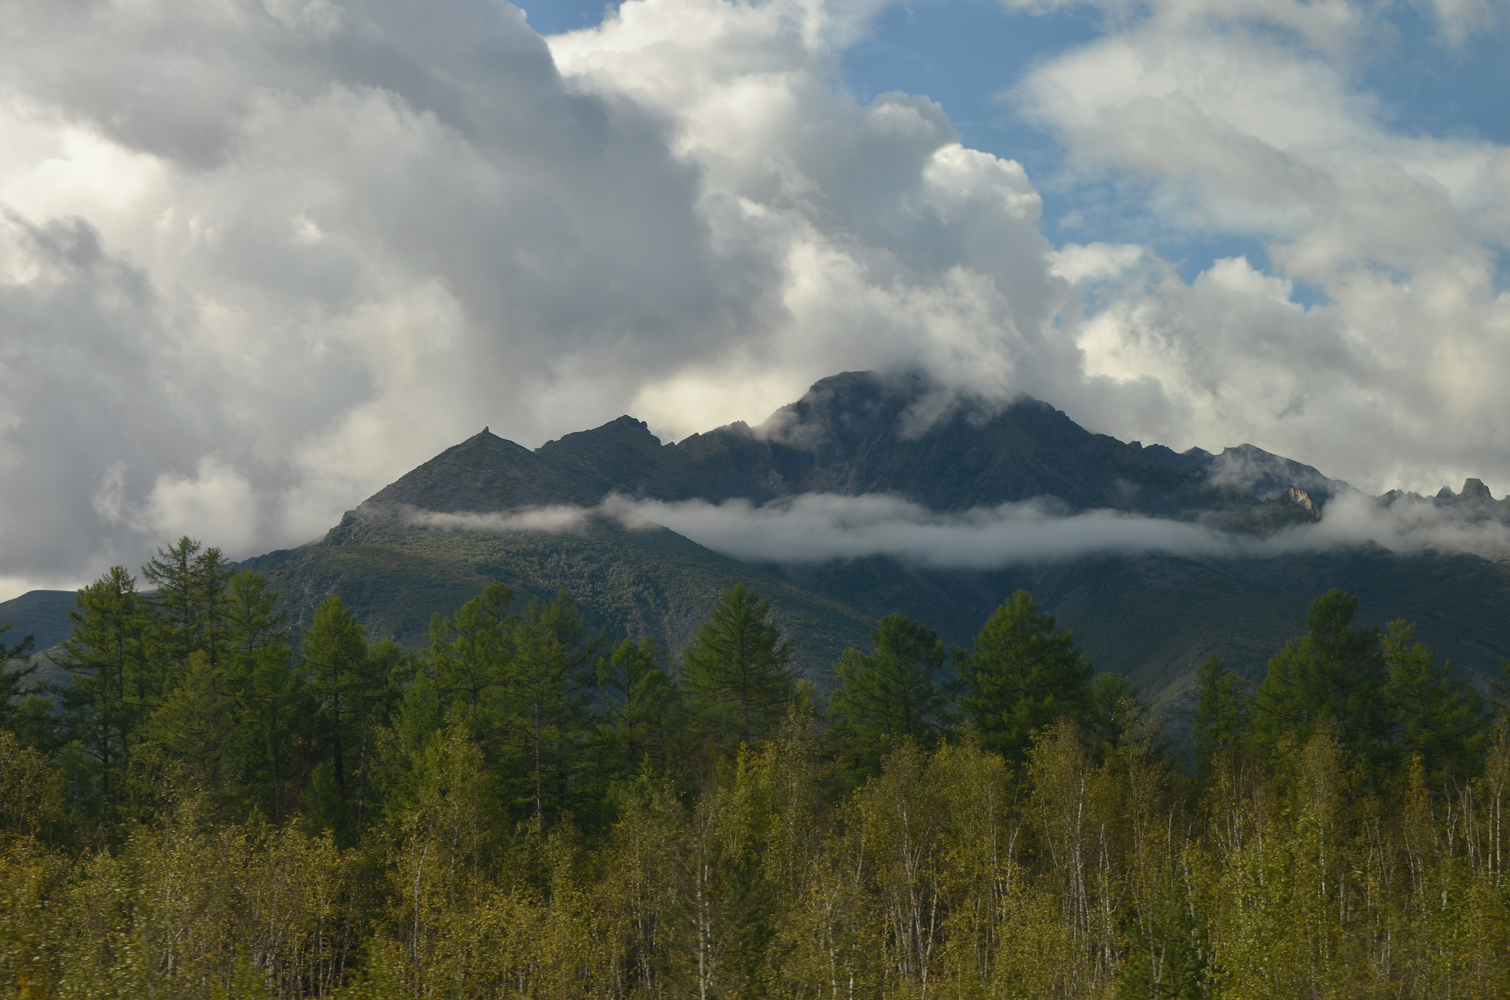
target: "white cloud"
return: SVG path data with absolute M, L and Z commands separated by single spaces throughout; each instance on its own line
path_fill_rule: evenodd
M 1430 500 L 1403 498 L 1387 506 L 1358 493 L 1343 493 L 1326 504 L 1320 522 L 1295 526 L 1265 537 L 1223 530 L 1208 523 L 1139 516 L 1101 509 L 1066 516 L 1048 503 L 1031 501 L 944 515 L 890 495 L 805 494 L 757 506 L 745 500 L 664 502 L 632 500 L 615 494 L 596 507 L 551 506 L 506 513 L 448 513 L 408 510 L 402 514 L 407 523 L 436 530 L 509 533 L 582 531 L 594 517 L 610 517 L 631 528 L 664 526 L 708 548 L 744 561 L 799 564 L 882 555 L 933 568 L 987 569 L 1089 555 L 1158 553 L 1195 558 L 1262 558 L 1371 545 L 1402 553 L 1443 551 L 1471 553 L 1498 560 L 1510 559 L 1510 528 L 1503 521 L 1436 505 Z
M 150 536 L 158 538 L 187 536 L 212 540 L 215 544 L 234 551 L 243 549 L 258 537 L 258 518 L 257 501 L 250 482 L 237 470 L 213 456 L 206 456 L 199 463 L 193 476 L 165 473 L 158 476 L 142 507 L 133 517 Z
M 1086 313 L 1078 337 L 1088 375 L 1157 392 L 1165 406 L 1075 414 L 1122 435 L 1183 446 L 1243 440 L 1302 459 L 1368 489 L 1429 488 L 1475 475 L 1510 480 L 1510 412 L 1501 405 L 1498 374 L 1510 364 L 1510 301 L 1498 292 L 1500 250 L 1510 244 L 1510 190 L 1499 175 L 1506 151 L 1483 139 L 1399 132 L 1376 97 L 1356 89 L 1358 60 L 1371 57 L 1361 40 L 1389 33 L 1373 9 L 1341 3 L 1298 5 L 1268 1 L 1243 4 L 1155 3 L 1148 14 L 1034 69 L 1012 91 L 1019 108 L 1066 144 L 1069 175 L 1089 181 L 1112 178 L 1129 196 L 1111 228 L 1260 240 L 1274 266 L 1265 274 L 1243 257 L 1217 261 L 1187 285 L 1151 254 L 1111 259 L 1076 246 L 1060 250 L 1055 272 L 1073 280 Z M 1355 24 L 1357 44 L 1344 44 L 1331 31 Z M 1298 43 L 1275 28 L 1296 30 L 1310 44 Z

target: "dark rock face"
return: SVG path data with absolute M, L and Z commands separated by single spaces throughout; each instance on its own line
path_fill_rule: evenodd
M 1485 483 L 1476 478 L 1467 478 L 1460 493 L 1455 493 L 1448 487 L 1444 486 L 1430 499 L 1415 493 L 1398 490 L 1391 490 L 1378 499 L 1383 505 L 1389 506 L 1399 502 L 1432 504 L 1449 517 L 1472 522 L 1498 520 L 1510 523 L 1510 494 L 1496 501 Z
M 1349 487 L 1313 469 L 1245 444 L 1216 456 L 1196 448 L 1180 454 L 1160 445 L 1147 447 L 1088 432 L 1051 405 L 1026 397 L 998 405 L 943 392 L 920 376 L 850 372 L 824 379 L 757 428 L 739 422 L 664 445 L 640 421 L 625 416 L 592 430 L 569 434 L 532 452 L 484 432 L 423 465 L 373 497 L 372 504 L 396 503 L 445 512 L 497 510 L 549 504 L 592 504 L 615 492 L 637 499 L 721 501 L 738 497 L 758 503 L 799 493 L 892 494 L 943 512 L 1049 497 L 1070 510 L 1105 509 L 1178 517 L 1218 512 L 1240 527 L 1293 485 L 1321 503 Z
M 1459 499 L 1476 502 L 1493 502 L 1492 494 L 1482 481 L 1476 478 L 1467 478 L 1459 495 Z

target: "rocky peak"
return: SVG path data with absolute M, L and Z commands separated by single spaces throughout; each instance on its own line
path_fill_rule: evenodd
M 1492 494 L 1487 487 L 1479 478 L 1467 478 L 1459 495 L 1459 499 L 1489 502 L 1493 502 Z

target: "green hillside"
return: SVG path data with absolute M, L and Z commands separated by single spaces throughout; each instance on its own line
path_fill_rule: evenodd
M 873 620 L 831 598 L 810 593 L 779 574 L 719 555 L 664 528 L 627 529 L 615 521 L 599 517 L 584 530 L 549 534 L 418 531 L 364 532 L 360 538 L 343 539 L 338 531 L 322 544 L 272 553 L 242 564 L 268 576 L 296 625 L 307 626 L 318 603 L 328 594 L 338 594 L 366 623 L 369 633 L 416 646 L 426 639 L 431 613 L 448 614 L 490 582 L 501 581 L 513 588 L 521 605 L 531 599 L 547 600 L 563 587 L 584 608 L 592 627 L 604 629 L 611 638 L 651 636 L 674 655 L 686 644 L 720 592 L 744 581 L 771 602 L 778 622 L 796 641 L 800 666 L 807 675 L 824 684 L 829 667 L 845 647 L 865 641 Z

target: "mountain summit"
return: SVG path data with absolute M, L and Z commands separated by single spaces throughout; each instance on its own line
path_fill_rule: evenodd
M 1245 444 L 1216 455 L 1197 448 L 1183 453 L 1088 432 L 1055 407 L 1023 395 L 999 405 L 942 390 L 922 376 L 848 372 L 818 381 L 799 401 L 782 408 L 758 428 L 738 422 L 665 445 L 641 422 L 626 415 L 592 430 L 572 433 L 532 451 L 484 432 L 419 467 L 368 500 L 368 509 L 394 503 L 444 513 L 499 511 L 554 504 L 593 505 L 612 494 L 665 501 L 745 499 L 757 504 L 802 493 L 889 494 L 943 513 L 1051 497 L 1066 510 L 1109 509 L 1171 518 L 1219 511 L 1238 527 L 1251 526 L 1266 502 L 1283 498 L 1291 487 L 1303 490 L 1318 506 L 1350 487 L 1298 463 Z
M 492 581 L 506 582 L 524 603 L 566 591 L 610 637 L 654 636 L 673 664 L 720 592 L 742 582 L 760 591 L 797 647 L 800 668 L 825 688 L 835 660 L 847 645 L 865 646 L 875 621 L 894 610 L 930 625 L 947 641 L 965 646 L 1002 599 L 1023 587 L 1068 628 L 1096 668 L 1128 676 L 1170 720 L 1184 719 L 1195 665 L 1213 654 L 1253 680 L 1261 677 L 1269 655 L 1302 630 L 1307 602 L 1335 586 L 1359 595 L 1368 625 L 1400 617 L 1420 623 L 1420 637 L 1471 677 L 1484 678 L 1510 653 L 1510 569 L 1474 555 L 1446 552 L 1399 555 L 1370 544 L 1310 551 L 1290 547 L 1261 557 L 1178 556 L 1162 551 L 1089 551 L 984 569 L 930 568 L 880 554 L 793 565 L 744 563 L 666 528 L 593 512 L 609 496 L 665 501 L 744 499 L 757 506 L 805 494 L 878 495 L 905 499 L 942 515 L 1037 498 L 1041 510 L 1116 510 L 1260 535 L 1323 518 L 1327 504 L 1352 489 L 1308 466 L 1245 444 L 1214 454 L 1196 448 L 1182 453 L 1089 432 L 1047 403 L 1024 397 L 994 402 L 947 393 L 921 376 L 848 372 L 825 379 L 756 428 L 739 422 L 664 444 L 642 422 L 626 416 L 530 450 L 485 431 L 434 457 L 362 503 L 319 543 L 251 559 L 242 565 L 265 573 L 295 623 L 306 624 L 326 594 L 341 595 L 374 634 L 422 645 L 435 612 L 446 616 Z M 1432 499 L 1393 493 L 1377 503 L 1492 517 L 1505 504 L 1472 479 L 1461 493 Z M 531 508 L 580 507 L 580 515 Z

